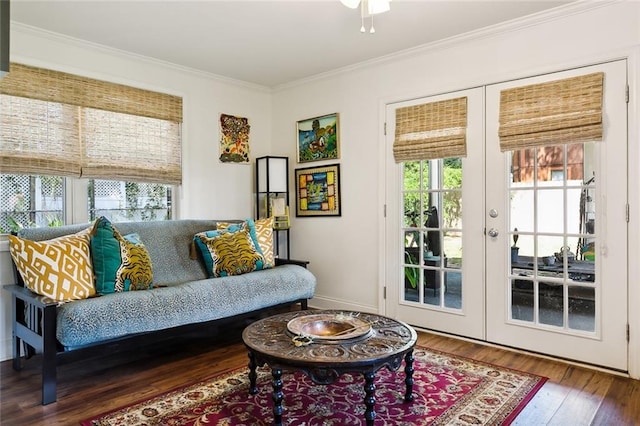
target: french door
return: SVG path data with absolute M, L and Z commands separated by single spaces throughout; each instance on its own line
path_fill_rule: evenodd
M 486 92 L 487 107 L 486 144 L 488 173 L 486 179 L 486 225 L 487 229 L 486 246 L 487 278 L 487 341 L 627 371 L 627 150 L 626 61 L 618 61 L 554 74 L 488 86 Z M 506 89 L 585 75 L 604 72 L 603 103 L 603 141 L 535 147 L 501 154 L 499 150 L 498 117 L 501 92 Z
M 466 157 L 395 163 L 392 157 L 387 160 L 387 213 L 385 229 L 387 298 L 385 307 L 388 314 L 416 326 L 619 370 L 627 371 L 627 163 L 626 60 L 608 63 L 393 104 L 387 106 L 387 147 L 393 146 L 395 115 L 397 108 L 464 96 L 468 98 Z M 498 135 L 501 92 L 506 89 L 595 73 L 604 72 L 603 109 L 603 141 L 559 144 L 501 152 Z
M 387 107 L 387 134 L 392 146 L 395 132 L 395 111 L 399 108 L 466 97 L 467 111 L 466 142 L 466 157 L 407 162 L 396 165 L 392 156 L 387 159 L 387 170 L 393 177 L 388 181 L 396 183 L 387 187 L 388 202 L 386 236 L 387 259 L 386 282 L 396 284 L 387 286 L 387 314 L 417 326 L 480 339 L 484 339 L 484 249 L 482 204 L 483 200 L 483 120 L 484 88 L 472 89 L 394 104 Z

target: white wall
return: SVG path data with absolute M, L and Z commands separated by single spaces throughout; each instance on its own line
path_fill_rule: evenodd
M 563 15 L 545 14 L 511 25 L 488 29 L 346 71 L 333 73 L 281 88 L 274 93 L 273 148 L 296 159 L 295 140 L 292 130 L 297 120 L 335 112 L 340 114 L 342 199 L 342 218 L 292 218 L 293 256 L 310 260 L 310 268 L 318 278 L 318 286 L 312 306 L 360 309 L 384 313 L 384 302 L 381 298 L 383 279 L 379 265 L 383 262 L 383 230 L 384 179 L 383 156 L 392 154 L 384 151 L 384 104 L 442 93 L 624 57 L 631 57 L 632 100 L 640 93 L 634 84 L 638 69 L 635 56 L 639 38 L 639 4 L 634 2 L 586 4 L 565 8 Z M 633 312 L 640 310 L 640 289 L 632 279 L 630 293 L 631 305 L 631 367 L 637 378 L 640 372 L 636 354 L 640 353 L 640 318 Z M 640 188 L 637 172 L 632 170 L 630 185 L 632 218 L 630 256 L 638 258 L 638 195 Z M 636 105 L 633 100 L 630 106 L 630 128 L 631 164 L 638 164 Z M 326 163 L 298 164 L 293 160 L 292 168 Z M 638 277 L 638 271 L 631 270 L 630 277 Z
M 178 218 L 202 218 L 225 219 L 253 217 L 253 162 L 249 165 L 223 164 L 218 161 L 218 145 L 219 135 L 218 118 L 221 112 L 249 118 L 250 127 L 251 158 L 272 153 L 270 145 L 271 127 L 271 93 L 268 89 L 199 73 L 115 51 L 106 49 L 13 24 L 11 36 L 11 61 L 23 63 L 182 96 L 184 116 L 183 129 L 183 183 L 177 198 Z M 11 357 L 11 340 L 9 293 L 0 290 L 0 361 Z M 6 241 L 0 241 L 0 285 L 13 284 L 13 276 L 9 262 L 8 245 Z

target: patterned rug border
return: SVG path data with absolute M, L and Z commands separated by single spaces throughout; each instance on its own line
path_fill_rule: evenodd
M 429 348 L 424 346 L 416 345 L 416 349 L 424 350 L 453 358 L 461 359 L 467 361 L 493 368 L 497 368 L 527 376 L 532 378 L 536 378 L 537 382 L 527 395 L 520 403 L 502 423 L 503 426 L 510 425 L 525 407 L 544 385 L 548 381 L 548 377 L 538 375 L 514 368 L 501 366 L 491 363 L 474 359 L 470 357 L 452 354 L 447 352 Z
M 518 374 L 529 378 L 536 381 L 523 399 L 511 411 L 503 420 L 499 425 L 506 426 L 511 424 L 520 413 L 539 391 L 548 380 L 548 378 L 514 368 L 501 366 L 488 362 L 478 360 L 468 357 L 454 354 L 420 345 L 416 345 L 414 352 L 422 351 L 434 354 L 443 357 L 460 360 L 465 362 Z M 199 380 L 180 385 L 165 391 L 161 391 L 154 395 L 140 399 L 131 403 L 100 413 L 80 422 L 80 426 L 92 426 L 94 421 L 125 409 L 128 407 L 133 407 L 142 403 L 170 395 L 177 392 L 182 392 L 187 389 L 196 387 L 212 381 L 230 377 L 245 371 L 248 373 L 248 365 L 242 365 L 228 368 Z M 456 411 L 458 404 L 454 404 L 449 410 Z M 448 413 L 444 412 L 440 417 L 444 417 Z

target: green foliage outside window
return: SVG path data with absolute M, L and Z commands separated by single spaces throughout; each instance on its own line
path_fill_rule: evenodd
M 429 188 L 429 182 L 425 182 L 428 178 L 427 167 L 429 167 L 429 160 L 422 161 L 422 170 L 420 161 L 403 163 L 403 169 L 404 173 L 403 182 L 404 227 L 420 227 L 421 213 L 427 210 L 429 206 L 429 200 L 423 198 L 429 196 L 428 190 L 448 189 L 442 192 L 444 205 L 443 218 L 443 226 L 449 228 L 456 228 L 456 221 L 461 215 L 462 202 L 460 190 L 462 186 L 462 158 L 449 158 L 441 160 L 442 167 L 442 175 L 443 183 L 442 188 Z

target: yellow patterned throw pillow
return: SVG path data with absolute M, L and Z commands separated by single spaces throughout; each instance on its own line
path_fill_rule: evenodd
M 95 295 L 94 277 L 90 255 L 89 236 L 90 228 L 75 234 L 44 241 L 33 241 L 10 235 L 10 253 L 19 272 L 27 288 L 36 293 L 58 301 L 80 300 Z
M 261 269 L 263 268 L 264 258 L 257 248 L 251 235 L 249 229 L 243 227 L 235 230 L 224 230 L 211 232 L 209 236 L 204 233 L 196 234 L 195 238 L 199 240 L 198 246 L 202 249 L 204 248 L 203 255 L 210 276 L 215 277 L 219 277 L 235 275 L 239 275 Z
M 274 267 L 275 262 L 274 257 L 273 223 L 273 217 L 263 219 L 258 219 L 254 221 L 255 233 L 257 241 L 264 257 L 264 264 L 263 268 L 265 269 Z M 248 220 L 242 223 L 238 223 L 218 222 L 216 227 L 220 230 L 231 228 L 239 226 L 244 227 L 249 226 Z
M 274 266 L 274 250 L 273 227 L 273 217 L 255 220 L 255 226 L 257 239 L 265 259 L 265 268 L 270 268 Z

